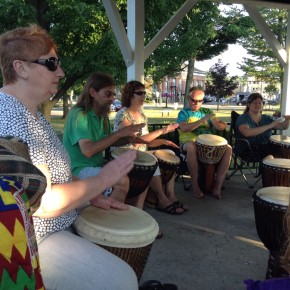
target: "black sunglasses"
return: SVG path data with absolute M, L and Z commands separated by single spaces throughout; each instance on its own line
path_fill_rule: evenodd
M 49 71 L 56 71 L 58 67 L 59 63 L 60 65 L 60 60 L 54 57 L 51 57 L 47 59 L 38 59 L 34 61 L 31 62 L 39 64 L 41 65 L 46 66 Z
M 195 104 L 204 102 L 202 101 L 204 100 L 195 100 L 189 96 L 188 95 L 189 99 Z
M 60 65 L 60 60 L 54 57 L 51 57 L 47 59 L 38 59 L 33 61 L 25 60 L 21 60 L 23 61 L 27 61 L 38 64 L 45 66 L 46 66 L 49 71 L 56 71 L 58 67 L 59 63 Z
M 140 96 L 141 95 L 146 95 L 146 92 L 144 91 L 137 91 L 135 92 L 133 93 Z

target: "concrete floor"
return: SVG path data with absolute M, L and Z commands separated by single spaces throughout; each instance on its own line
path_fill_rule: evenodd
M 217 200 L 208 195 L 201 200 L 194 198 L 192 191 L 184 191 L 181 180 L 176 182 L 176 192 L 180 200 L 190 208 L 184 215 L 176 216 L 160 212 L 154 209 L 146 209 L 157 221 L 164 234 L 163 238 L 154 242 L 147 264 L 140 282 L 153 279 L 169 283 L 175 283 L 179 290 L 233 290 L 246 289 L 243 279 L 264 280 L 267 266 L 268 252 L 260 240 L 256 231 L 252 197 L 253 192 L 262 187 L 260 181 L 253 190 L 249 188 L 240 175 L 234 175 L 231 179 L 224 182 L 225 188 L 222 193 L 222 200 Z

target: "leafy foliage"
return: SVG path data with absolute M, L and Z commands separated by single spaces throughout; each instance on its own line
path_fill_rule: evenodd
M 234 91 L 238 86 L 237 76 L 229 77 L 227 72 L 226 69 L 228 65 L 223 65 L 222 61 L 220 60 L 210 68 L 207 78 L 205 93 L 206 94 L 214 95 L 215 96 L 219 99 L 230 96 L 234 93 Z

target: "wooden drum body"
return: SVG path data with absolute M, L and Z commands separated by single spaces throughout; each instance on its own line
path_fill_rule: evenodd
M 82 210 L 78 219 L 76 220 L 75 225 L 77 233 L 84 238 L 104 248 L 127 262 L 133 269 L 137 276 L 138 280 L 140 280 L 148 258 L 153 243 L 159 231 L 159 227 L 155 219 L 144 211 L 135 207 L 130 206 L 128 210 L 121 210 L 113 209 L 105 210 L 92 206 L 88 206 Z
M 152 176 L 153 176 L 158 165 L 157 160 L 154 156 L 145 152 L 140 151 L 133 149 L 124 148 L 120 147 L 121 148 L 117 148 L 111 152 L 112 157 L 115 158 L 125 152 L 129 150 L 133 150 L 137 151 L 137 157 L 134 163 L 134 168 L 130 171 L 128 175 L 130 180 L 130 185 L 129 190 L 127 196 L 128 198 L 132 198 L 137 196 L 141 194 L 148 186 L 151 180 Z
M 202 162 L 206 164 L 215 164 L 219 162 L 223 155 L 226 149 L 227 145 L 227 140 L 221 136 L 209 134 L 202 134 L 197 137 L 197 138 L 195 142 L 196 143 L 198 159 Z
M 281 135 L 272 135 L 269 139 L 269 143 L 271 147 L 271 149 L 275 158 L 281 158 L 290 159 L 290 138 L 289 136 Z
M 226 139 L 222 137 L 217 135 L 207 134 L 202 134 L 197 137 L 195 142 L 197 150 L 197 155 L 198 159 L 201 163 L 199 174 L 199 184 L 201 188 L 204 193 L 210 193 L 215 181 L 215 177 L 216 165 L 222 157 L 226 149 L 228 143 Z
M 157 158 L 160 169 L 162 182 L 163 184 L 167 184 L 171 179 L 175 173 L 179 164 L 180 164 L 180 159 L 179 157 L 175 155 L 173 151 L 164 149 L 165 150 L 157 150 L 153 153 L 156 158 Z
M 263 187 L 276 186 L 287 186 L 288 188 L 290 181 L 290 159 L 278 158 L 274 158 L 276 159 L 267 159 L 263 160 L 262 169 L 262 181 Z
M 285 252 L 285 243 L 287 239 L 287 231 L 285 217 L 289 202 L 290 190 L 288 187 L 276 186 L 262 188 L 253 194 L 253 199 L 255 218 L 256 228 L 259 237 L 265 246 L 269 251 L 269 255 L 268 266 L 266 276 L 267 279 L 272 278 L 284 277 L 289 275 L 284 268 L 281 262 L 281 259 Z

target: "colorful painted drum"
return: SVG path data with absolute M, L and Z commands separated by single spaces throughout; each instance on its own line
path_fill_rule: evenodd
M 206 164 L 215 164 L 219 162 L 223 155 L 226 149 L 228 143 L 226 139 L 220 136 L 211 134 L 202 134 L 197 137 L 197 138 L 195 142 L 196 143 L 198 159 L 202 162 Z
M 253 200 L 255 220 L 257 232 L 260 239 L 269 251 L 268 267 L 266 274 L 266 279 L 273 278 L 284 277 L 289 275 L 283 266 L 281 261 L 286 249 L 287 232 L 285 216 L 288 208 L 290 193 L 290 188 L 281 186 L 274 186 L 270 187 L 265 187 L 256 191 L 253 195 Z
M 278 158 L 274 158 L 276 159 L 267 159 L 263 160 L 262 169 L 262 181 L 263 187 L 276 186 L 289 186 L 290 180 L 290 159 Z
M 269 143 L 271 147 L 273 154 L 274 157 L 279 158 L 283 158 L 290 159 L 290 138 L 289 136 L 281 135 L 272 135 L 269 139 Z
M 133 150 L 137 151 L 137 157 L 134 163 L 134 168 L 130 171 L 128 175 L 130 180 L 130 184 L 129 191 L 127 195 L 128 199 L 129 198 L 135 197 L 139 195 L 147 188 L 156 169 L 158 165 L 157 159 L 151 154 L 133 149 L 124 148 L 120 147 L 115 149 L 111 152 L 111 156 L 114 158 L 129 150 Z
M 153 243 L 159 231 L 159 226 L 154 218 L 144 211 L 138 208 L 130 206 L 128 210 L 123 210 L 111 209 L 105 210 L 92 206 L 88 206 L 82 210 L 80 215 L 74 224 L 77 232 L 80 236 L 102 247 L 126 261 L 133 269 L 140 280 L 144 269 Z

